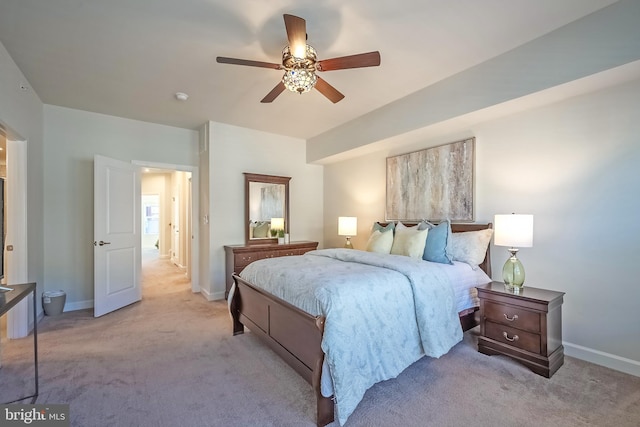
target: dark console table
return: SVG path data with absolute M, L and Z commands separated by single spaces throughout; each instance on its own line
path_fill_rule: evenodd
M 27 284 L 9 285 L 0 290 L 0 316 L 3 315 L 25 298 L 31 293 L 33 294 L 33 329 L 34 351 L 34 366 L 35 390 L 34 394 L 13 400 L 9 402 L 5 402 L 5 404 L 9 404 L 28 399 L 31 399 L 31 404 L 34 404 L 38 396 L 38 370 L 37 347 L 37 327 L 36 292 L 36 283 L 29 283 Z

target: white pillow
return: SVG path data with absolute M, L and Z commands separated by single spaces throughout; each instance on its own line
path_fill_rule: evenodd
M 418 230 L 419 227 L 421 225 L 419 224 L 412 226 L 407 226 L 402 223 L 403 222 L 398 221 L 396 226 L 395 228 L 396 230 L 400 229 L 417 230 Z
M 464 262 L 474 267 L 482 263 L 486 255 L 486 252 L 492 236 L 493 229 L 483 229 L 485 230 L 472 231 L 468 232 L 452 233 L 449 242 L 447 249 L 447 255 L 454 261 Z
M 428 231 L 428 229 L 423 230 L 419 230 L 413 227 L 409 228 L 404 226 L 400 227 L 400 222 L 396 228 L 396 229 L 391 250 L 391 254 L 402 255 L 418 258 L 422 258 L 426 242 Z
M 367 243 L 366 247 L 366 251 L 372 252 L 389 254 L 391 250 L 394 238 L 392 230 L 382 232 L 378 230 L 374 230 L 371 234 Z

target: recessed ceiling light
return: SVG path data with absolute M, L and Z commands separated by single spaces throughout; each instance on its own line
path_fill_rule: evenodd
M 181 101 L 186 101 L 189 97 L 189 95 L 185 93 L 181 92 L 177 92 L 175 95 L 176 99 L 180 100 Z

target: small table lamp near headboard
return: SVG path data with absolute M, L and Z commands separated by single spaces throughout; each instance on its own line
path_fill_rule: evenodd
M 525 271 L 522 264 L 516 255 L 518 251 L 517 247 L 532 247 L 533 239 L 533 215 L 524 215 L 509 214 L 505 215 L 495 215 L 495 225 L 494 244 L 497 246 L 508 246 L 511 255 L 506 262 L 503 268 L 503 278 L 506 288 L 514 293 L 518 293 L 523 286 L 525 278 Z
M 357 235 L 357 217 L 338 217 L 338 235 L 346 237 L 345 248 L 353 249 L 353 247 L 350 238 Z

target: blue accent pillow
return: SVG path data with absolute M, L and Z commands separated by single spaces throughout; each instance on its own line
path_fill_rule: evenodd
M 450 221 L 446 220 L 429 230 L 423 255 L 423 260 L 446 264 L 453 264 L 446 251 L 451 232 Z

